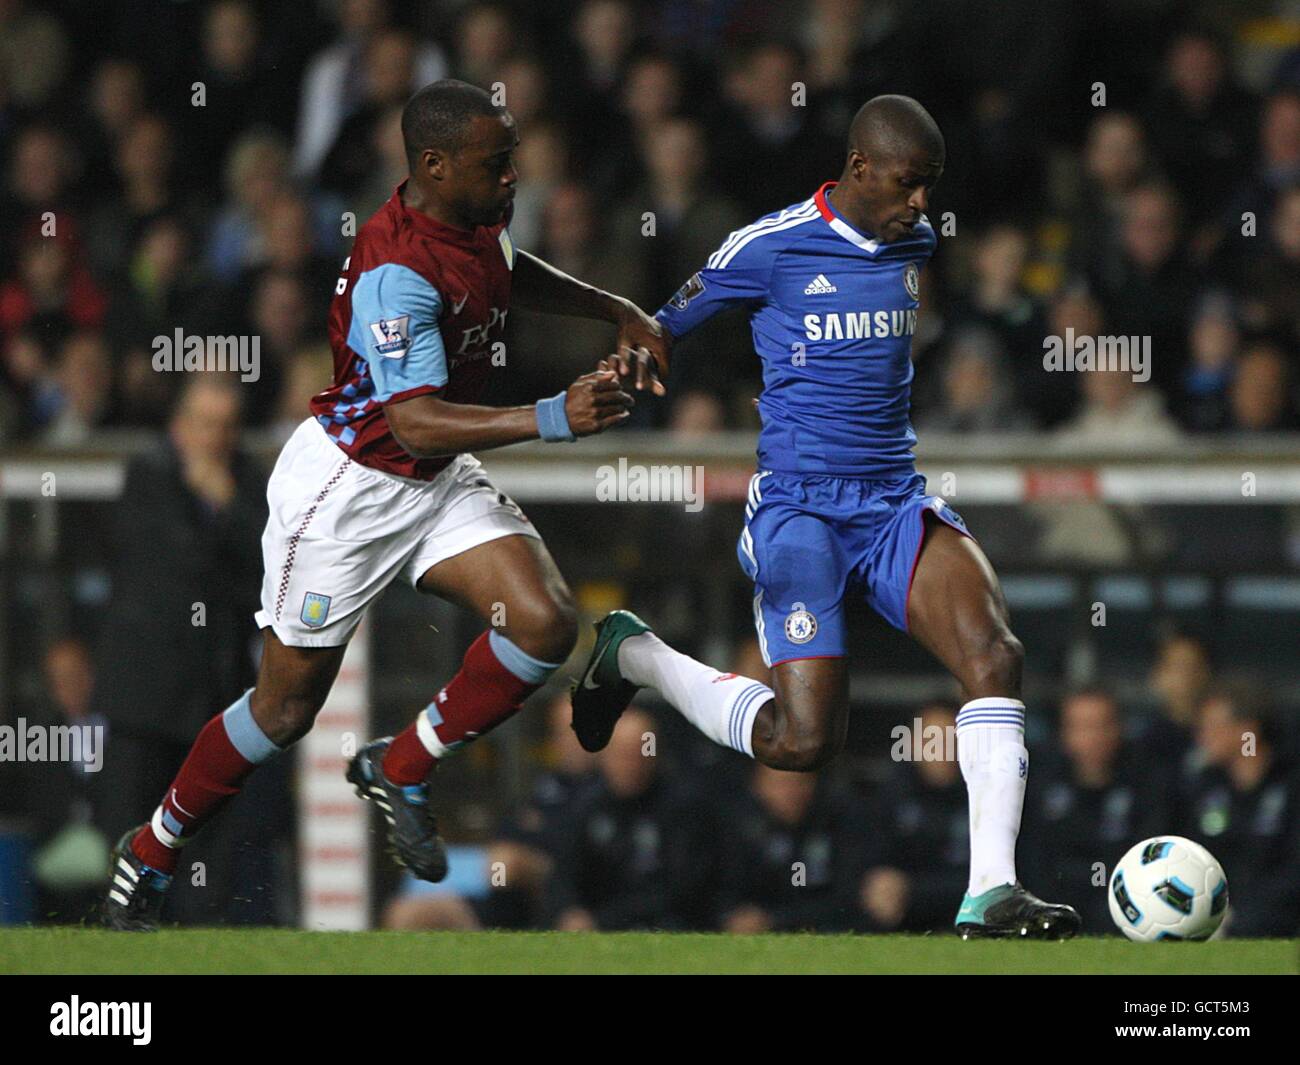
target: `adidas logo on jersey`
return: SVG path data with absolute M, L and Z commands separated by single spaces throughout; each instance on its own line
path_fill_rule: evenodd
M 804 291 L 804 295 L 826 294 L 838 292 L 836 286 L 828 280 L 824 274 L 820 274 L 809 283 Z

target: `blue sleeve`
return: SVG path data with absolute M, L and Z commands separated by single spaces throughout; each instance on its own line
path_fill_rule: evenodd
M 760 240 L 764 233 L 751 226 L 732 233 L 701 269 L 689 279 L 655 316 L 675 338 L 692 330 L 717 313 L 729 307 L 763 300 L 767 296 L 774 263 L 771 243 Z
M 351 300 L 352 316 L 347 345 L 365 359 L 375 386 L 375 398 L 381 403 L 407 392 L 424 388 L 440 388 L 448 382 L 447 358 L 438 323 L 442 307 L 442 295 L 425 279 L 411 268 L 386 262 L 355 279 Z

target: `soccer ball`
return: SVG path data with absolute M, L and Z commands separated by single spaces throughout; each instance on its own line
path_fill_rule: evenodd
M 1209 938 L 1221 924 L 1228 906 L 1227 880 L 1219 862 L 1200 844 L 1180 836 L 1159 836 L 1138 843 L 1123 856 L 1115 868 L 1109 883 L 1109 910 L 1116 925 L 1130 940 L 1146 942 L 1161 940 L 1203 940 Z

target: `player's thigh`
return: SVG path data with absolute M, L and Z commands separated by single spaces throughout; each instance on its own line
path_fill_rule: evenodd
M 939 520 L 927 517 L 927 526 L 910 589 L 907 610 L 910 633 L 955 675 L 972 698 L 990 695 L 1015 695 L 1019 687 L 1021 649 L 1010 629 L 1006 602 L 992 566 L 976 542 Z
M 789 659 L 772 668 L 772 682 L 775 698 L 760 711 L 755 723 L 753 742 L 755 757 L 766 765 L 781 769 L 807 771 L 821 768 L 842 749 L 847 733 L 849 709 L 847 660 L 841 657 Z
M 482 543 L 429 567 L 417 581 L 418 588 L 468 608 L 529 653 L 567 654 L 576 636 L 576 614 L 571 593 L 546 545 L 537 536 L 510 534 Z
M 272 742 L 283 745 L 296 739 L 306 732 L 326 699 L 337 675 L 347 646 L 321 647 L 288 646 L 279 639 L 271 627 L 263 628 L 263 651 L 256 685 L 251 698 L 252 713 L 259 726 Z

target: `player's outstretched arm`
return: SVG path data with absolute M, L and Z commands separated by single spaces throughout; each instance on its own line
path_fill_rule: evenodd
M 623 390 L 615 372 L 607 370 L 582 375 L 564 392 L 530 406 L 503 408 L 459 404 L 426 394 L 384 405 L 384 412 L 393 435 L 409 454 L 418 458 L 432 458 L 493 449 L 530 440 L 566 441 L 598 433 L 626 419 L 635 400 Z
M 631 377 L 637 390 L 650 389 L 659 396 L 666 392 L 660 378 L 667 378 L 672 338 L 655 319 L 647 315 L 631 301 L 577 280 L 527 252 L 518 251 L 512 282 L 512 304 L 527 310 L 603 320 L 615 324 L 618 329 L 616 352 L 612 360 L 620 377 Z

